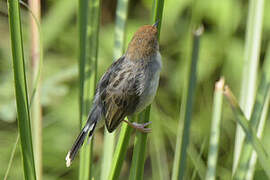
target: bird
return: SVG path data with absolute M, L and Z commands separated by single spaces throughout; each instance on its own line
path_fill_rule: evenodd
M 141 124 L 134 122 L 130 122 L 124 118 L 139 113 L 152 103 L 157 91 L 162 65 L 161 55 L 159 51 L 158 35 L 158 31 L 157 27 L 159 22 L 158 20 L 154 25 L 145 25 L 141 27 L 136 31 L 128 45 L 126 52 L 118 60 L 114 61 L 101 78 L 97 85 L 91 109 L 89 112 L 85 126 L 82 129 L 66 157 L 66 165 L 68 168 L 71 164 L 87 136 L 91 139 L 95 129 L 102 126 L 105 123 L 106 128 L 110 133 L 114 131 L 122 121 L 130 126 L 142 132 L 147 133 L 151 131 L 151 128 L 146 128 L 151 122 Z

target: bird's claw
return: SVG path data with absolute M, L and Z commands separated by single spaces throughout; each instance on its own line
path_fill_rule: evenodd
M 130 121 L 124 119 L 123 121 L 127 123 L 127 124 L 133 128 L 138 130 L 144 133 L 148 133 L 151 132 L 151 128 L 144 128 L 153 122 L 147 122 L 142 124 L 134 122 L 130 122 Z
M 150 122 L 152 121 L 145 123 L 144 124 L 140 124 L 135 122 L 131 123 L 134 125 L 134 128 L 144 133 L 148 133 L 151 132 L 151 128 L 144 128 L 153 122 Z

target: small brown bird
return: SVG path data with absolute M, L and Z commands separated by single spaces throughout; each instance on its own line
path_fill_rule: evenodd
M 153 100 L 157 90 L 162 63 L 161 60 L 161 56 L 159 52 L 157 22 L 153 25 L 147 25 L 140 27 L 138 31 L 134 35 L 128 46 L 126 53 L 111 65 L 98 83 L 92 107 L 88 116 L 88 119 L 86 123 L 66 157 L 66 164 L 68 168 L 82 145 L 87 135 L 91 138 L 96 127 L 98 127 L 105 123 L 107 129 L 110 133 L 115 130 L 119 124 L 123 121 L 134 128 L 144 132 L 149 132 L 150 128 L 144 128 L 150 123 L 140 124 L 133 122 L 133 123 L 126 120 L 124 118 L 140 112 L 148 106 Z

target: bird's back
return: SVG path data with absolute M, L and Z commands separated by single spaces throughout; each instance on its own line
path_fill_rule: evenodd
M 103 76 L 100 81 L 97 87 L 95 103 L 101 107 L 102 107 L 106 126 L 109 132 L 112 132 L 120 123 L 126 116 L 131 115 L 140 111 L 144 108 L 151 103 L 155 95 L 158 84 L 160 68 L 161 68 L 161 60 L 160 55 L 161 54 L 157 53 L 158 58 L 154 58 L 147 63 L 130 61 L 123 56 L 113 63 L 108 70 Z

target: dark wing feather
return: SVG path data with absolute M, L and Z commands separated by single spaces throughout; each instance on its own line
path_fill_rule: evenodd
M 108 69 L 107 71 L 102 77 L 97 86 L 97 88 L 96 93 L 100 93 L 100 94 L 106 89 L 108 85 L 111 80 L 112 79 L 116 76 L 118 71 L 121 69 L 121 65 L 125 58 L 125 56 L 123 56 L 118 59 L 119 60 L 114 61 Z
M 136 93 L 128 94 L 130 93 L 124 92 L 120 94 L 116 93 L 112 93 L 105 98 L 106 106 L 107 110 L 105 116 L 105 123 L 108 130 L 110 132 L 117 128 L 117 127 L 126 116 L 132 114 L 135 110 L 138 104 L 139 100 L 139 96 L 136 95 Z
M 137 92 L 138 86 L 139 84 L 137 79 L 136 81 L 136 70 L 134 70 L 134 64 L 128 63 L 127 62 L 123 63 L 125 61 L 124 56 L 115 62 L 114 62 L 107 72 L 102 78 L 98 86 L 98 90 L 100 95 L 100 103 L 102 103 L 103 110 L 103 114 L 105 118 L 105 123 L 107 128 L 109 132 L 112 132 L 121 122 L 126 116 L 132 114 L 135 110 L 139 102 L 139 95 Z

